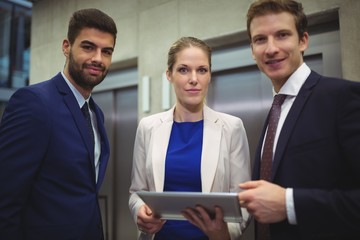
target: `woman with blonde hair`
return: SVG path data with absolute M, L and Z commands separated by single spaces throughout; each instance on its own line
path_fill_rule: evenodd
M 205 101 L 211 77 L 211 49 L 205 42 L 193 37 L 182 37 L 171 46 L 168 55 L 168 68 L 166 73 L 168 80 L 172 83 L 176 97 L 176 103 L 170 110 L 146 117 L 141 120 L 138 127 L 135 142 L 129 206 L 138 227 L 141 231 L 139 239 L 152 239 L 159 240 L 163 239 L 180 240 L 191 239 L 195 240 L 212 239 L 239 239 L 242 232 L 246 226 L 247 222 L 239 223 L 224 223 L 223 214 L 220 208 L 215 208 L 215 218 L 211 218 L 201 206 L 196 208 L 200 216 L 191 209 L 185 210 L 184 215 L 188 221 L 166 220 L 160 219 L 153 214 L 150 209 L 135 193 L 139 191 L 152 191 L 161 192 L 170 191 L 215 192 L 240 192 L 238 184 L 250 179 L 250 163 L 248 141 L 242 121 L 237 117 L 215 111 L 206 106 Z M 244 218 L 248 220 L 248 213 L 242 208 Z

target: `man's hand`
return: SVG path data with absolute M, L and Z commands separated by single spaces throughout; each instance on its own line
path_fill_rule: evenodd
M 286 189 L 272 183 L 262 180 L 257 181 L 250 181 L 240 184 L 239 186 L 242 190 L 238 195 L 241 207 L 246 208 L 251 215 L 253 215 L 256 220 L 261 223 L 272 223 L 279 222 L 287 218 L 286 209 Z

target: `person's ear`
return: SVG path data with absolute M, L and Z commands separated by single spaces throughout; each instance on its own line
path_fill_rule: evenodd
M 172 83 L 171 76 L 171 72 L 168 70 L 166 70 L 166 74 L 167 80 L 171 83 Z
M 256 60 L 253 50 L 253 44 L 251 43 L 250 45 L 251 49 L 252 57 L 255 61 Z
M 307 32 L 304 32 L 303 36 L 300 39 L 299 45 L 300 51 L 304 53 L 305 51 L 308 47 L 308 42 L 309 36 Z
M 70 41 L 69 43 L 68 39 L 64 39 L 62 44 L 62 48 L 63 54 L 67 57 L 69 56 L 70 46 Z

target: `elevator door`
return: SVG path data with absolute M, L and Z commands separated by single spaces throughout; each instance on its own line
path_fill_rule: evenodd
M 137 125 L 138 116 L 137 111 L 138 100 L 137 85 L 137 72 L 134 68 L 130 73 L 119 71 L 118 73 L 112 74 L 104 82 L 108 80 L 108 82 L 93 94 L 93 98 L 102 109 L 105 116 L 105 125 L 109 140 L 111 152 L 105 178 L 100 191 L 99 198 L 101 209 L 104 228 L 104 233 L 107 240 L 136 239 L 137 235 L 137 228 L 132 218 L 128 207 L 129 189 L 131 179 L 131 175 L 133 148 Z M 111 85 L 111 82 L 120 82 L 124 83 L 118 88 L 119 85 Z

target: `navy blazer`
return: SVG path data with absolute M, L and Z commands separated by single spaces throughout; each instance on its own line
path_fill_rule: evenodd
M 96 115 L 101 141 L 100 169 L 97 184 L 95 179 L 94 150 L 84 117 L 76 99 L 60 73 L 50 80 L 17 90 L 10 99 L 2 119 L 0 127 L 0 239 L 13 240 L 66 240 L 96 240 L 103 239 L 100 210 L 98 200 L 98 191 L 103 180 L 109 156 L 109 145 L 104 126 L 104 116 L 99 108 L 91 98 L 89 103 Z
M 282 222 L 270 225 L 272 240 L 323 239 L 360 239 L 353 236 L 360 236 L 359 226 L 360 222 L 360 84 L 355 82 L 332 78 L 322 76 L 312 71 L 310 75 L 302 87 L 289 112 L 279 136 L 277 147 L 274 156 L 272 176 L 272 182 L 286 188 L 293 188 L 294 202 L 298 225 L 290 225 L 287 220 Z M 267 125 L 266 121 L 255 157 L 253 179 L 259 179 L 260 159 L 262 142 Z

